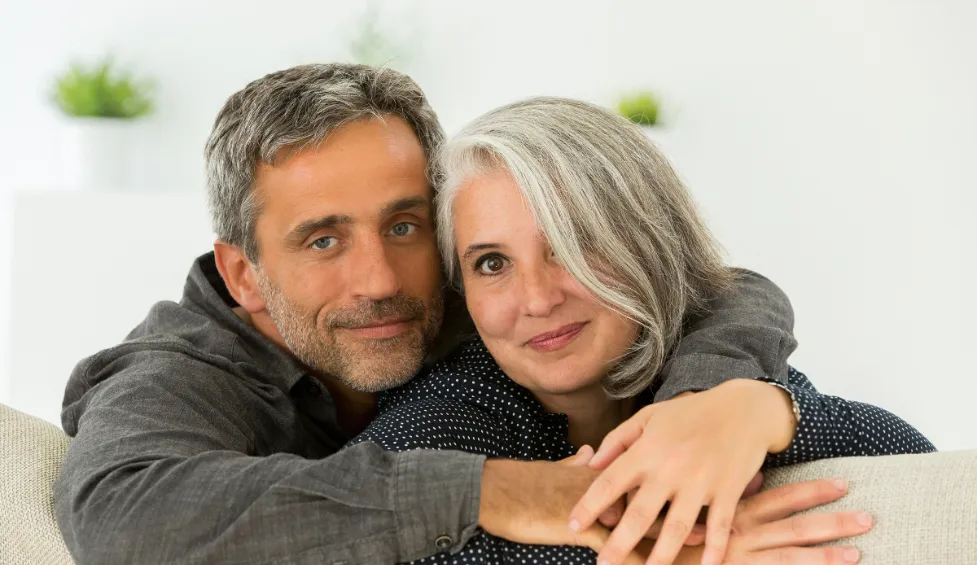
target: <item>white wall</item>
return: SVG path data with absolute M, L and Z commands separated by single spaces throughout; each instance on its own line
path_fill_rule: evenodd
M 490 107 L 526 95 L 549 93 L 609 103 L 622 90 L 651 85 L 667 95 L 672 125 L 663 143 L 697 196 L 734 262 L 757 269 L 777 281 L 794 300 L 800 349 L 792 360 L 824 390 L 882 405 L 904 416 L 944 448 L 977 447 L 977 413 L 970 408 L 977 372 L 972 364 L 977 310 L 969 295 L 976 272 L 977 105 L 977 4 L 969 0 L 780 2 L 775 0 L 642 1 L 482 2 L 400 2 L 392 19 L 413 47 L 409 70 L 425 88 L 449 131 Z M 59 125 L 42 99 L 51 75 L 73 55 L 94 55 L 114 46 L 122 58 L 155 74 L 161 83 L 159 113 L 143 126 L 148 132 L 141 188 L 202 186 L 200 150 L 215 113 L 227 95 L 262 74 L 292 64 L 340 57 L 353 15 L 346 2 L 299 0 L 275 3 L 230 1 L 148 3 L 96 0 L 78 4 L 61 0 L 42 3 L 16 3 L 0 19 L 0 52 L 17 54 L 0 60 L 6 88 L 0 90 L 0 153 L 8 158 L 0 173 L 0 187 L 56 185 L 61 178 L 55 148 Z

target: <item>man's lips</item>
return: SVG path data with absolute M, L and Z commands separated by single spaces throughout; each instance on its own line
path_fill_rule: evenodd
M 360 337 L 372 339 L 381 339 L 394 337 L 406 331 L 414 320 L 410 318 L 389 318 L 361 326 L 344 328 Z
M 564 347 L 574 340 L 586 324 L 585 321 L 566 325 L 554 331 L 539 334 L 531 339 L 526 344 L 534 349 L 541 351 L 554 351 Z

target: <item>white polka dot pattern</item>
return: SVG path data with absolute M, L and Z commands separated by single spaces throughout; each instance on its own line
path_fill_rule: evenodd
M 379 416 L 351 444 L 371 441 L 388 450 L 449 449 L 523 460 L 560 460 L 575 452 L 567 437 L 567 420 L 564 415 L 547 413 L 529 392 L 506 377 L 479 339 L 459 348 L 455 354 L 435 366 L 431 372 L 381 396 Z M 934 451 L 933 446 L 916 430 L 897 417 L 877 407 L 819 394 L 802 373 L 790 368 L 787 387 L 800 406 L 801 420 L 794 441 L 786 452 L 769 456 L 765 466 L 771 467 L 833 457 Z M 522 545 L 482 533 L 475 535 L 458 554 L 441 553 L 414 563 L 489 564 L 594 563 L 596 554 L 587 548 Z

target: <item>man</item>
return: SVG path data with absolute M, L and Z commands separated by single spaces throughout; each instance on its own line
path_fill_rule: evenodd
M 431 210 L 436 173 L 428 159 L 443 134 L 419 87 L 402 74 L 352 65 L 318 65 L 293 68 L 264 77 L 230 97 L 217 118 L 206 149 L 209 195 L 218 242 L 192 266 L 181 303 L 160 302 L 124 342 L 80 362 L 65 393 L 63 425 L 74 438 L 55 489 L 57 518 L 77 563 L 388 563 L 408 561 L 461 548 L 479 526 L 513 541 L 597 545 L 594 537 L 572 535 L 566 525 L 568 511 L 595 477 L 588 469 L 555 463 L 492 461 L 467 453 L 428 451 L 385 453 L 370 443 L 340 450 L 375 414 L 375 393 L 409 381 L 425 363 L 445 354 L 464 331 L 463 305 L 454 294 L 444 296 Z M 659 399 L 714 386 L 725 379 L 786 375 L 786 357 L 793 348 L 792 311 L 779 289 L 761 277 L 749 274 L 702 319 L 690 320 L 688 332 L 664 374 Z

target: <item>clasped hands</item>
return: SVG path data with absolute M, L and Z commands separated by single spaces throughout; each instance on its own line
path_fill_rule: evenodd
M 792 563 L 817 565 L 857 563 L 860 553 L 851 546 L 809 547 L 817 544 L 863 534 L 872 528 L 872 516 L 857 511 L 798 515 L 794 514 L 840 499 L 848 490 L 843 479 L 802 482 L 759 493 L 759 470 L 767 454 L 782 451 L 790 445 L 796 425 L 788 393 L 760 381 L 734 380 L 702 393 L 689 394 L 643 408 L 607 436 L 596 451 L 584 445 L 576 455 L 560 463 L 491 460 L 485 464 L 480 524 L 487 532 L 521 543 L 565 544 L 587 546 L 597 551 L 599 565 L 738 564 Z M 697 523 L 706 508 L 706 524 Z

